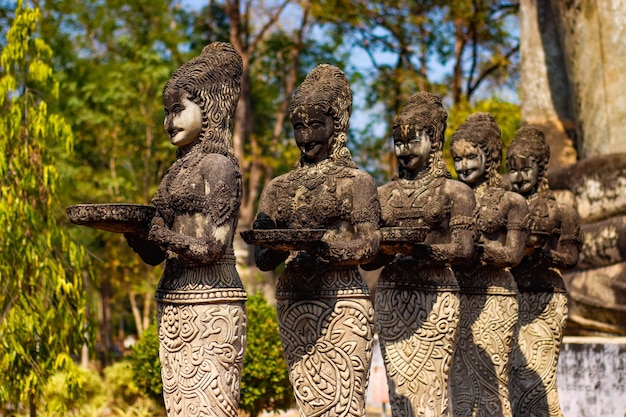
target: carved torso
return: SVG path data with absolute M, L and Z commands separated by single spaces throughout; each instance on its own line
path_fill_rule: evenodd
M 478 212 L 476 216 L 477 228 L 481 235 L 481 239 L 486 238 L 493 240 L 500 240 L 502 235 L 506 235 L 507 228 L 508 204 L 504 198 L 506 191 L 502 188 L 482 185 L 476 189 L 476 206 Z
M 451 202 L 450 196 L 444 193 L 443 188 L 446 178 L 437 178 L 427 177 L 420 181 L 399 179 L 379 188 L 379 193 L 382 209 L 382 220 L 384 226 L 408 227 L 417 227 L 426 226 L 430 230 L 438 229 L 449 222 Z
M 316 165 L 299 167 L 277 178 L 268 186 L 266 202 L 271 203 L 267 209 L 277 228 L 294 229 L 337 229 L 342 232 L 353 232 L 352 227 L 355 223 L 364 222 L 378 223 L 378 209 L 376 205 L 372 206 L 376 196 L 363 195 L 359 195 L 359 186 L 365 181 L 372 181 L 366 174 L 354 168 L 344 167 L 336 164 L 329 159 Z M 372 200 L 361 203 L 355 201 L 362 198 Z
M 526 243 L 526 252 L 520 264 L 512 270 L 521 292 L 565 292 L 565 287 L 560 272 L 543 254 L 552 250 L 557 250 L 562 231 L 563 216 L 562 209 L 550 190 L 533 194 L 527 200 L 529 208 L 529 237 Z
M 177 160 L 168 171 L 162 181 L 153 202 L 168 225 L 173 226 L 176 216 L 183 214 L 188 215 L 198 213 L 208 215 L 214 225 L 219 226 L 232 219 L 240 203 L 240 198 L 237 192 L 238 185 L 232 175 L 224 174 L 235 169 L 231 162 L 221 154 L 208 154 L 199 150 L 185 155 Z
M 555 250 L 561 234 L 561 213 L 557 202 L 551 192 L 536 193 L 527 200 L 529 208 L 530 220 L 529 224 L 530 234 L 527 246 L 540 246 L 547 245 Z
M 180 240 L 189 239 L 189 246 L 194 244 L 193 239 L 200 239 L 206 244 L 226 248 L 222 258 L 210 263 L 201 263 L 188 260 L 171 251 L 167 251 L 167 263 L 156 293 L 157 300 L 172 302 L 217 302 L 232 298 L 246 300 L 242 284 L 235 268 L 235 261 L 232 245 L 237 219 L 236 213 L 240 203 L 237 180 L 234 173 L 236 168 L 230 160 L 223 155 L 203 152 L 199 150 L 183 156 L 176 161 L 165 175 L 153 202 L 168 227 L 178 234 Z M 236 289 L 229 295 L 222 290 Z

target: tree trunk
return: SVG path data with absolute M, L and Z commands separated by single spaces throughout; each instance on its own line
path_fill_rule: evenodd
M 100 337 L 102 357 L 102 369 L 110 364 L 111 338 L 111 286 L 110 279 L 106 273 L 102 280 L 100 291 Z
M 129 298 L 131 306 L 131 310 L 134 318 L 138 336 L 140 337 L 143 331 L 143 322 L 137 303 L 136 298 L 137 294 L 131 289 L 129 292 Z

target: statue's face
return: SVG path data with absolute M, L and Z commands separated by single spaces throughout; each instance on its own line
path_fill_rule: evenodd
M 202 130 L 202 113 L 200 107 L 196 104 L 188 99 L 185 90 L 178 89 L 165 95 L 164 100 L 164 108 L 165 114 L 164 127 L 170 138 L 170 142 L 174 145 L 179 146 L 183 146 L 191 143 L 198 139 Z
M 507 166 L 509 173 L 509 177 L 514 191 L 523 195 L 531 193 L 535 188 L 538 182 L 539 166 L 533 157 L 527 156 L 515 155 L 507 159 Z
M 418 130 L 415 125 L 400 125 L 393 130 L 393 134 L 395 154 L 397 158 L 400 168 L 410 171 L 417 171 L 422 169 L 427 166 L 432 145 L 433 135 L 425 130 Z
M 297 107 L 291 114 L 291 120 L 294 130 L 295 140 L 305 162 L 318 162 L 328 158 L 330 150 L 331 141 L 334 131 L 334 121 L 332 117 L 326 114 L 316 106 L 310 106 L 306 107 Z
M 477 146 L 465 140 L 461 140 L 453 143 L 451 150 L 454 162 L 454 168 L 458 175 L 458 179 L 463 182 L 470 185 L 474 184 L 480 180 L 485 173 L 486 168 L 485 166 L 486 158 L 484 152 Z

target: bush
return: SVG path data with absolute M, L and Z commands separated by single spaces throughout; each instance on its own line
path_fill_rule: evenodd
M 134 373 L 130 361 L 126 360 L 121 360 L 104 369 L 104 379 L 108 394 L 112 397 L 114 402 L 119 405 L 126 404 L 133 404 L 141 397 L 143 393 L 137 385 L 134 379 Z
M 79 383 L 78 395 L 73 395 L 68 392 L 68 374 L 65 372 L 60 372 L 53 375 L 44 388 L 39 411 L 45 416 L 53 416 L 62 415 L 76 417 L 90 417 L 98 415 L 107 407 L 108 398 L 106 394 L 103 381 L 100 377 L 97 372 L 72 364 L 72 371 L 78 373 L 79 377 Z
M 255 417 L 263 411 L 274 411 L 285 410 L 291 407 L 293 402 L 293 391 L 289 380 L 286 363 L 284 359 L 275 309 L 269 305 L 261 293 L 248 297 L 247 308 L 248 323 L 247 336 L 247 344 L 242 377 L 241 390 L 240 409 L 248 413 L 251 417 Z
M 157 330 L 155 322 L 145 329 L 138 341 L 132 348 L 131 354 L 128 356 L 133 373 L 133 380 L 140 391 L 160 404 L 164 404 L 163 395 L 163 389 L 161 377 L 161 369 L 159 357 L 159 343 Z

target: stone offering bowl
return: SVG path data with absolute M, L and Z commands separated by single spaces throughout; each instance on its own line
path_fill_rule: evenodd
M 326 231 L 323 229 L 255 229 L 243 231 L 240 233 L 245 242 L 249 244 L 261 246 L 265 248 L 282 251 L 299 250 L 305 250 L 311 247 L 315 243 L 320 242 Z
M 381 236 L 380 245 L 380 251 L 386 254 L 394 255 L 398 253 L 403 254 L 410 254 L 414 246 L 415 245 L 423 242 L 428 234 L 429 228 L 425 226 L 423 227 L 384 227 L 380 229 Z
M 115 203 L 109 203 L 107 204 L 79 204 L 70 206 L 66 208 L 67 217 L 72 223 L 112 232 L 121 233 L 146 233 L 156 212 L 156 207 L 137 204 Z

